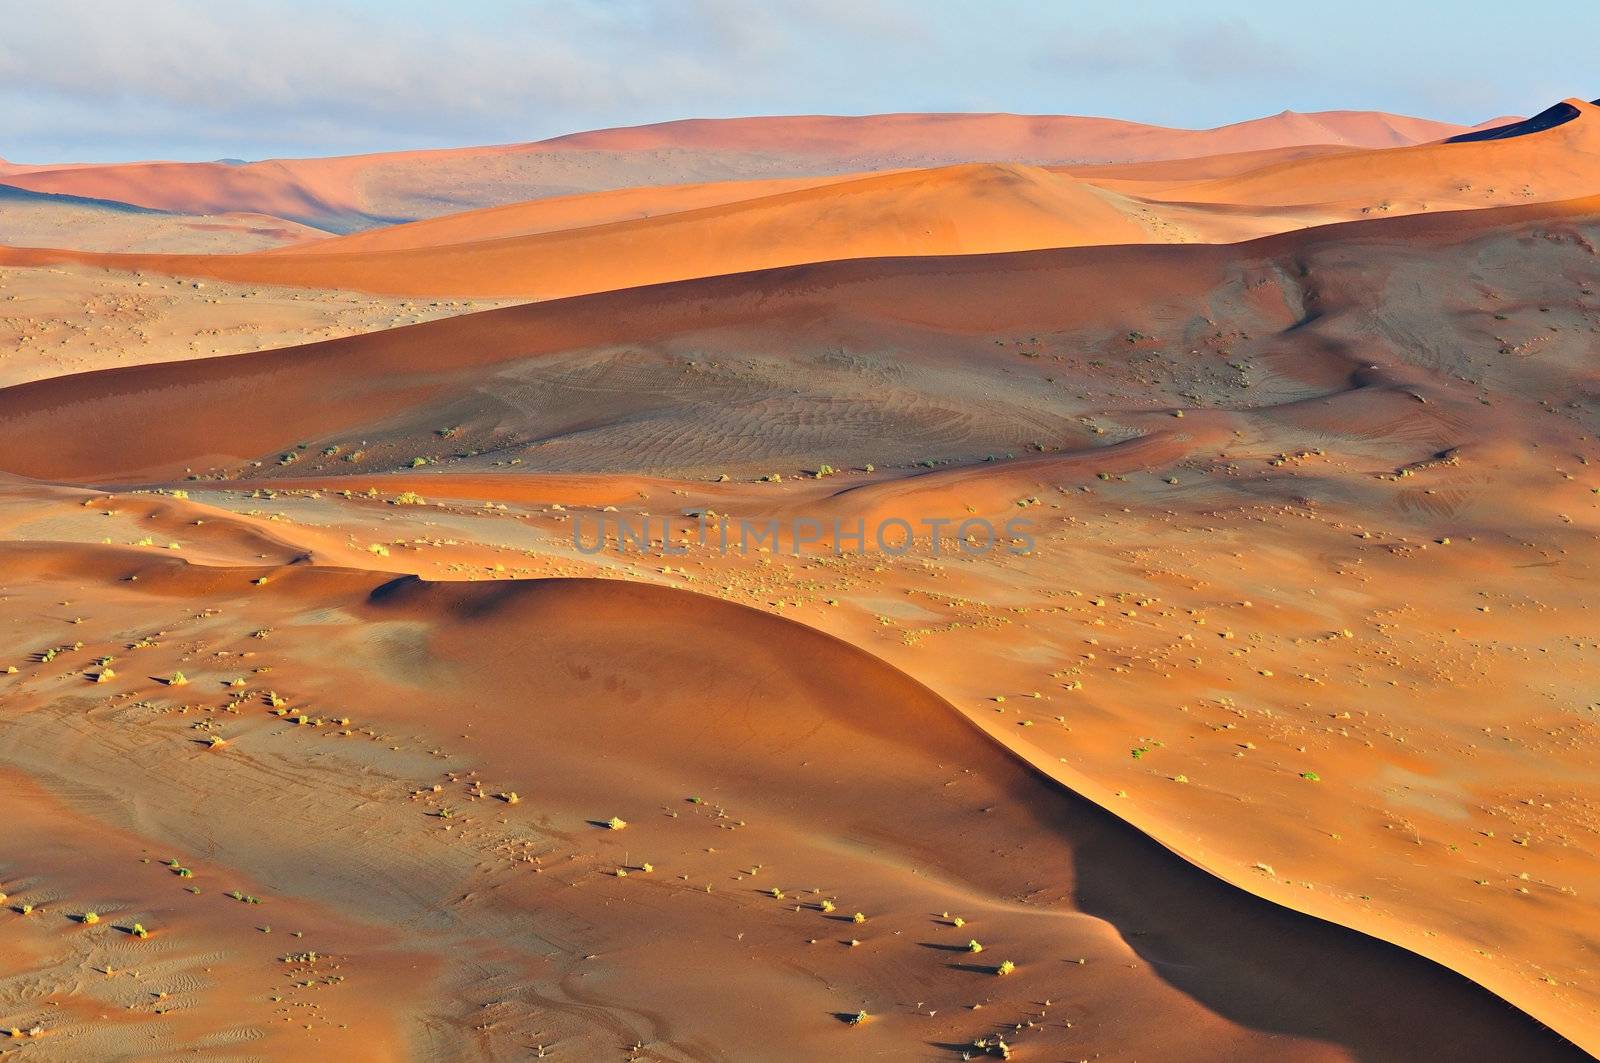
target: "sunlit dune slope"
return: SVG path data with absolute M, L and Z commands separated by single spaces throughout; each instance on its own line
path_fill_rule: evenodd
M 702 188 L 668 193 L 662 200 L 669 214 L 546 232 L 545 227 L 570 223 L 579 211 L 609 211 L 612 206 L 538 202 L 358 237 L 399 250 L 323 252 L 315 245 L 295 253 L 225 256 L 100 255 L 27 249 L 0 249 L 0 262 L 17 265 L 77 262 L 235 281 L 349 289 L 396 295 L 548 298 L 831 259 L 976 253 L 1094 244 L 1142 242 L 1150 237 L 1130 203 L 1065 176 L 1018 165 L 973 165 L 873 175 L 770 194 L 694 209 L 675 208 L 720 193 Z M 410 241 L 454 240 L 475 233 L 485 238 L 406 248 Z M 494 237 L 507 231 L 531 231 L 531 235 Z
M 316 254 L 409 250 L 603 226 L 726 205 L 857 180 L 860 174 L 834 177 L 811 177 L 742 181 L 725 181 L 686 185 L 646 186 L 526 201 L 436 217 L 282 248 L 282 254 Z

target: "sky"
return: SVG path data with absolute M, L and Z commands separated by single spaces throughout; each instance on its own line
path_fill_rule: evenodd
M 565 0 L 0 0 L 0 158 L 24 162 L 283 157 L 528 141 L 582 130 L 695 117 L 910 111 L 987 111 L 1097 115 L 1200 129 L 1289 110 L 1373 109 L 1467 123 L 1508 114 L 1530 114 L 1565 96 L 1600 97 L 1591 43 L 1600 36 L 1600 5 L 1572 0 L 1257 2 L 1010 0 Z

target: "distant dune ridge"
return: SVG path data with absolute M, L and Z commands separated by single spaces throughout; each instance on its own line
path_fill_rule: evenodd
M 0 179 L 19 188 L 104 199 L 191 215 L 240 212 L 272 215 L 334 233 L 559 194 L 650 184 L 801 176 L 988 161 L 1054 164 L 1146 161 L 1311 144 L 1382 148 L 1438 139 L 1465 131 L 1449 124 L 1374 112 L 1337 111 L 1305 114 L 1287 113 L 1207 130 L 1181 130 L 1110 119 L 1055 116 L 905 114 L 858 117 L 816 116 L 682 121 L 569 135 L 535 143 L 316 159 L 187 163 L 156 162 L 55 167 L 0 162 Z

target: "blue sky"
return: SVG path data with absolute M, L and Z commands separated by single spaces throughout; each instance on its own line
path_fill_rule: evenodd
M 20 161 L 294 156 L 531 140 L 579 130 L 690 117 L 937 110 L 1090 114 L 1204 128 L 1288 110 L 1375 109 L 1465 122 L 1538 110 L 1562 96 L 1600 97 L 1592 44 L 1600 35 L 1600 5 L 1563 1 L 1417 3 L 1413 0 L 1244 3 L 912 0 L 596 0 L 557 3 L 546 0 L 0 0 L 0 157 Z

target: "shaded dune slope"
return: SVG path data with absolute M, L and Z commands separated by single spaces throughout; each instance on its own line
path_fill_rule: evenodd
M 1578 118 L 1582 112 L 1572 103 L 1559 102 L 1536 115 L 1522 121 L 1456 135 L 1446 139 L 1445 143 L 1459 143 L 1506 139 L 1544 131 Z
M 1229 247 L 1163 246 L 1072 249 L 994 256 L 842 262 L 657 286 L 500 310 L 295 348 L 171 365 L 142 366 L 39 381 L 0 391 L 0 413 L 9 428 L 0 468 L 35 477 L 87 480 L 158 478 L 254 458 L 338 434 L 416 447 L 442 425 L 468 424 L 480 451 L 593 427 L 598 419 L 638 420 L 664 408 L 688 410 L 707 389 L 672 352 L 674 337 L 687 352 L 698 344 L 815 357 L 837 343 L 857 348 L 890 341 L 910 362 L 957 372 L 984 372 L 984 359 L 1006 357 L 980 338 L 1023 329 L 1033 333 L 1111 331 L 1156 314 L 1183 319 L 1225 287 L 1266 324 L 1290 330 L 1307 311 L 1284 301 L 1300 298 L 1285 285 L 1308 250 L 1323 246 L 1414 247 L 1414 257 L 1516 225 L 1539 225 L 1596 211 L 1596 200 L 1450 215 L 1425 215 L 1312 230 Z M 1294 365 L 1305 381 L 1284 395 L 1305 397 L 1350 387 L 1362 354 L 1331 349 L 1301 331 Z M 584 357 L 599 375 L 560 393 L 518 391 L 529 373 L 571 364 L 567 357 Z M 1004 439 L 966 438 L 964 446 L 1004 446 Z M 1061 419 L 1055 431 L 1070 438 L 1071 428 Z
M 822 265 L 647 288 L 514 308 L 285 350 L 50 379 L 0 391 L 0 412 L 11 433 L 0 467 L 25 475 L 68 479 L 154 475 L 243 458 L 360 427 L 426 435 L 458 411 L 469 416 L 474 403 L 523 440 L 551 410 L 505 407 L 482 390 L 498 373 L 574 351 L 599 351 L 660 342 L 664 337 L 752 328 L 769 338 L 791 333 L 807 344 L 832 321 L 891 321 L 931 330 L 982 331 L 1010 324 L 1044 328 L 1055 322 L 1113 319 L 1133 312 L 1146 295 L 1197 292 L 1224 272 L 1227 256 L 1209 249 L 1132 249 L 1109 249 L 1091 256 L 1046 252 L 990 258 L 880 260 Z M 625 417 L 655 400 L 643 379 L 583 410 L 579 416 Z M 1111 296 L 1094 283 L 1110 261 L 1125 267 L 1117 294 Z M 1035 316 L 1046 304 L 1053 309 L 1046 320 Z

